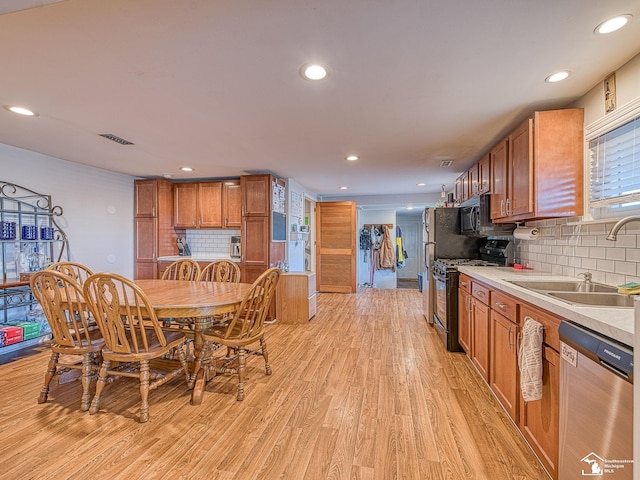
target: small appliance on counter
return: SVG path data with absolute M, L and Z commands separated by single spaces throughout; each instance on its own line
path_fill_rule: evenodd
M 230 257 L 235 258 L 240 258 L 241 256 L 241 237 L 239 236 L 233 235 L 232 237 L 231 235 L 230 248 Z
M 178 237 L 176 241 L 180 257 L 181 256 L 191 256 L 191 252 L 189 247 L 186 241 L 183 237 Z
M 512 266 L 514 263 L 514 245 L 512 241 L 504 239 L 497 239 L 489 237 L 484 245 L 479 250 L 481 260 L 497 263 L 501 266 Z

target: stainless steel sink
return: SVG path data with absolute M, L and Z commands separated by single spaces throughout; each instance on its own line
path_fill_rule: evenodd
M 574 304 L 595 306 L 633 308 L 634 306 L 634 298 L 632 295 L 628 295 L 615 293 L 600 293 L 578 292 L 548 292 L 547 295 Z
M 525 281 L 511 281 L 510 283 L 529 289 L 544 292 L 598 292 L 617 293 L 617 287 L 593 282 L 575 281 L 570 280 L 566 281 Z

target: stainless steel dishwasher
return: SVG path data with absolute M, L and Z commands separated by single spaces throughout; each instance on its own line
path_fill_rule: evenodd
M 560 344 L 560 400 L 559 463 L 558 468 L 559 480 L 594 477 L 615 480 L 633 479 L 633 350 L 607 337 L 565 321 L 559 326 Z

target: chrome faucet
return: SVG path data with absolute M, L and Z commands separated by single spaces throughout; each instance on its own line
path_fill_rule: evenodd
M 592 273 L 588 272 L 582 272 L 584 273 L 579 273 L 578 276 L 583 276 L 584 278 L 584 282 L 585 284 L 593 282 L 592 281 Z
M 617 241 L 617 234 L 621 227 L 628 223 L 632 221 L 640 221 L 640 215 L 635 215 L 631 216 L 625 217 L 615 223 L 606 237 L 607 240 L 613 241 Z

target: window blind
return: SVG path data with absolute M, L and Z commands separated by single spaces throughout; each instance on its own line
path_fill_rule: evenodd
M 606 207 L 624 207 L 640 204 L 640 114 L 633 119 L 614 129 L 589 141 L 590 175 L 590 204 L 591 208 Z

